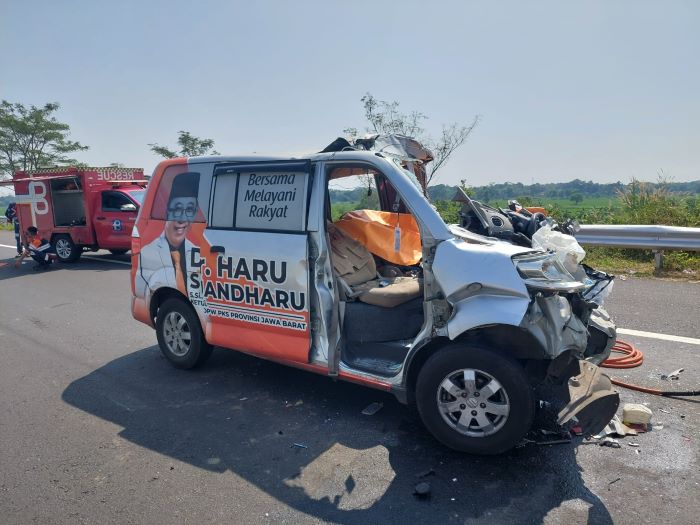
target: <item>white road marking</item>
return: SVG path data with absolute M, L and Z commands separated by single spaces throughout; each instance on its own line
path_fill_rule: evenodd
M 639 337 L 656 339 L 677 342 L 691 344 L 700 345 L 700 339 L 656 333 L 622 328 L 617 328 L 617 333 L 619 334 L 635 336 Z
M 97 256 L 83 255 L 82 257 L 84 258 L 102 262 L 106 262 L 124 265 L 131 266 L 131 262 L 115 260 L 103 257 Z M 7 245 L 3 244 L 0 244 L 0 247 L 10 248 L 16 251 L 16 246 Z

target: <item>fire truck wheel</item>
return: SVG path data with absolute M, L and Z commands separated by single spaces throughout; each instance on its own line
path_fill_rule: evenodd
M 128 249 L 111 249 L 109 250 L 112 254 L 117 255 L 123 255 L 129 251 Z
M 53 243 L 58 258 L 61 262 L 68 263 L 74 262 L 81 256 L 81 248 L 75 245 L 70 235 L 62 234 L 64 235 L 58 235 L 54 238 Z
M 160 349 L 167 359 L 177 368 L 190 369 L 202 364 L 211 356 L 212 348 L 205 340 L 199 319 L 191 306 L 183 300 L 178 298 L 170 298 L 163 302 L 157 312 L 156 325 L 156 333 Z

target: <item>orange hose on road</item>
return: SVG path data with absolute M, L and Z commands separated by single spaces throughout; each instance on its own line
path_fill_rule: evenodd
M 611 350 L 623 356 L 619 357 L 610 357 L 602 362 L 600 366 L 605 368 L 624 369 L 637 367 L 642 364 L 644 358 L 643 353 L 632 344 L 617 340 Z M 696 396 L 700 395 L 700 391 L 663 391 L 659 389 L 646 387 L 624 382 L 618 379 L 611 378 L 611 382 L 618 386 L 637 391 L 654 395 L 665 396 Z
M 612 348 L 612 351 L 622 355 L 622 357 L 610 357 L 601 364 L 601 367 L 621 369 L 632 368 L 640 366 L 643 362 L 644 354 L 631 344 L 623 341 L 617 340 Z

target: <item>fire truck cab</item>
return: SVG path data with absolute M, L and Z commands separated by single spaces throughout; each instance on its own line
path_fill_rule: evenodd
M 103 167 L 69 167 L 65 168 L 47 168 L 29 172 L 19 171 L 15 173 L 13 180 L 21 231 L 25 231 L 30 226 L 36 226 L 40 236 L 51 241 L 61 262 L 75 262 L 84 251 L 94 251 L 105 248 L 116 254 L 124 254 L 131 248 L 131 234 L 145 191 L 146 180 L 142 169 Z

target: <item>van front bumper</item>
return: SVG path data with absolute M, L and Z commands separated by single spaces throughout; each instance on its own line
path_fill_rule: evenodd
M 558 423 L 562 425 L 576 418 L 583 431 L 584 435 L 594 435 L 601 431 L 610 421 L 614 417 L 619 405 L 619 394 L 613 388 L 610 378 L 600 370 L 599 366 L 583 360 L 579 360 L 579 374 L 571 377 L 568 381 L 569 396 L 570 402 L 558 413 Z

